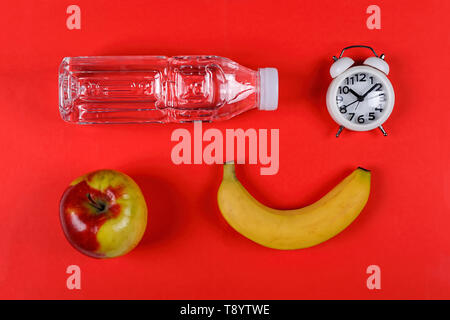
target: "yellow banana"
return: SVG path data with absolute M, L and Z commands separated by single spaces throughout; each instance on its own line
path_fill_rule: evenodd
M 234 162 L 224 164 L 223 179 L 218 191 L 218 202 L 219 208 L 224 218 L 237 232 L 261 245 L 272 248 L 285 250 L 307 248 L 328 240 L 342 231 L 357 217 L 364 207 L 369 197 L 371 175 L 370 171 L 360 168 L 355 170 L 326 195 L 316 202 L 303 208 L 294 210 L 276 210 L 263 205 L 250 195 L 236 177 Z

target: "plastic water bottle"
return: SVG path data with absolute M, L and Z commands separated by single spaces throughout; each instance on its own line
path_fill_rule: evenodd
M 59 107 L 61 116 L 65 121 L 82 124 L 103 123 L 137 123 L 156 122 L 160 123 L 225 120 L 254 108 L 261 110 L 276 110 L 278 103 L 278 74 L 275 68 L 262 68 L 256 71 L 244 67 L 226 58 L 214 56 L 178 56 L 174 57 L 154 56 L 124 56 L 94 57 L 67 57 L 63 59 L 59 71 Z

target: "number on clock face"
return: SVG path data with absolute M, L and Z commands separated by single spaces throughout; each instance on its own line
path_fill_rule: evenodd
M 387 94 L 381 79 L 375 75 L 364 72 L 359 72 L 348 76 L 339 84 L 336 97 L 336 104 L 339 111 L 348 121 L 362 125 L 370 123 L 378 119 L 382 115 L 386 105 Z

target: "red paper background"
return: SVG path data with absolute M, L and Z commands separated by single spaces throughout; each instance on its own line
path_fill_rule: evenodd
M 449 1 L 240 1 L 234 0 L 172 1 L 31 1 L 15 0 L 2 5 L 0 13 L 0 99 L 1 111 L 0 144 L 1 155 L 0 234 L 0 298 L 31 298 L 264 299 L 348 299 L 450 298 L 449 254 L 450 196 L 448 73 L 449 69 Z M 225 223 L 216 206 L 216 192 L 221 179 L 221 165 L 173 165 L 169 154 L 175 143 L 170 141 L 171 132 L 180 126 L 192 130 L 192 125 L 153 125 L 81 126 L 64 123 L 58 113 L 57 70 L 62 57 L 82 55 L 128 55 L 133 54 L 166 55 L 191 54 L 214 54 L 230 58 L 248 67 L 277 67 L 280 75 L 279 110 L 273 113 L 252 111 L 225 122 L 205 124 L 203 128 L 280 128 L 280 171 L 274 176 L 259 176 L 259 165 L 243 165 L 237 168 L 239 179 L 262 203 L 279 208 L 300 207 L 318 199 L 359 164 L 373 171 L 372 193 L 364 211 L 350 227 L 330 241 L 309 249 L 285 252 L 264 248 L 244 238 Z M 65 239 L 59 224 L 58 207 L 60 196 L 70 181 L 83 174 L 101 168 L 118 169 L 132 176 L 142 188 L 149 204 L 149 226 L 142 242 L 132 253 L 117 259 L 97 260 L 86 257 L 74 250 Z M 334 137 L 337 127 L 326 112 L 325 95 L 330 79 L 328 72 L 332 59 L 345 46 L 359 43 L 372 45 L 377 51 L 386 53 L 396 94 L 395 110 L 384 126 L 390 135 L 384 138 L 379 131 L 360 133 L 345 131 L 338 140 Z M 80 265 L 82 273 L 82 290 L 66 289 L 66 267 L 72 264 Z M 66 7 L 75 3 L 81 7 L 82 29 L 69 31 L 66 27 Z M 382 30 L 368 30 L 366 9 L 371 3 L 381 6 Z M 366 268 L 373 263 L 381 267 L 381 290 L 368 290 Z M 363 60 L 370 53 L 360 50 L 348 54 Z

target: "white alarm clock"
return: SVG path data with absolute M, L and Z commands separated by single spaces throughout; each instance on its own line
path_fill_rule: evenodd
M 378 127 L 386 137 L 387 134 L 382 125 L 388 118 L 393 110 L 395 99 L 394 91 L 391 83 L 387 77 L 389 70 L 389 66 L 384 60 L 384 54 L 378 56 L 371 47 L 357 45 L 359 46 L 350 46 L 343 49 L 339 58 L 333 57 L 334 62 L 330 69 L 330 74 L 333 79 L 327 91 L 327 107 L 331 116 L 340 127 L 336 135 L 337 138 L 344 128 L 355 131 L 367 131 Z M 370 49 L 375 56 L 367 58 L 362 65 L 353 66 L 355 62 L 350 57 L 342 57 L 345 50 L 357 47 Z

